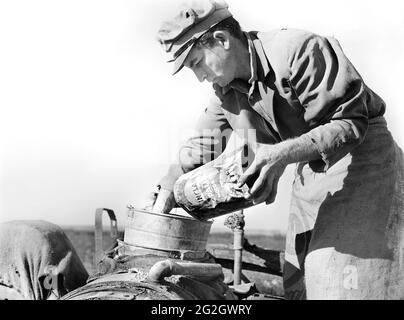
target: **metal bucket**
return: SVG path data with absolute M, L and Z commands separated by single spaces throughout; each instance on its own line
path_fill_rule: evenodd
M 181 250 L 182 251 L 205 251 L 208 237 L 211 229 L 212 221 L 200 221 L 190 217 L 183 216 L 172 214 L 155 213 L 148 211 L 131 208 L 128 211 L 124 237 L 124 242 L 137 247 L 169 251 Z

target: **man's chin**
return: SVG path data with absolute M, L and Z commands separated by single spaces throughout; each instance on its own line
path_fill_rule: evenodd
M 228 83 L 222 79 L 215 79 L 212 83 L 219 85 L 220 87 L 224 87 L 228 85 Z

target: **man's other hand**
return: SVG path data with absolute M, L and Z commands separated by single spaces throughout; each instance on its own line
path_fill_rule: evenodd
M 156 190 L 150 193 L 146 200 L 145 204 L 144 209 L 150 211 L 157 213 L 169 213 L 175 206 L 176 208 L 176 204 L 173 192 L 169 190 L 162 188 L 158 189 L 158 187 Z

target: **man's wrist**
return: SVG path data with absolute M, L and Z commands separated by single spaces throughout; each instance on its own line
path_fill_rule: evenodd
M 267 145 L 267 152 L 266 150 L 267 155 L 266 157 L 268 162 L 273 163 L 279 164 L 280 165 L 287 166 L 290 162 L 289 152 L 290 146 L 286 145 L 285 141 L 280 143 L 272 145 Z

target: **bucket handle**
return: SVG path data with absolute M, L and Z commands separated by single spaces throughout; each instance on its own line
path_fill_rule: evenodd
M 95 267 L 102 258 L 104 253 L 103 246 L 103 227 L 102 223 L 103 211 L 107 212 L 110 219 L 110 234 L 111 238 L 115 241 L 118 237 L 117 220 L 113 210 L 105 208 L 97 208 L 95 214 L 95 250 L 94 263 Z

